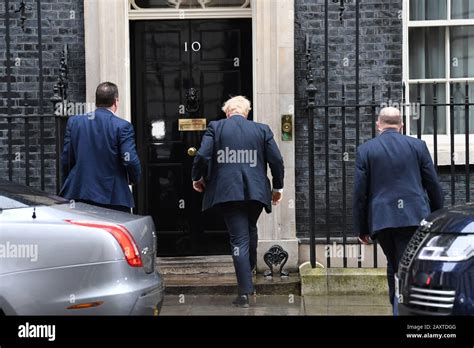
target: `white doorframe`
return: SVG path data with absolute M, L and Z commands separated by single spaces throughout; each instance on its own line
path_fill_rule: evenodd
M 187 10 L 151 9 L 134 12 L 130 8 L 129 0 L 84 0 L 87 102 L 94 102 L 96 85 L 104 81 L 111 81 L 117 83 L 121 92 L 121 105 L 119 113 L 124 119 L 131 120 L 130 65 L 129 24 L 130 20 L 160 19 L 193 18 L 252 18 L 253 40 L 252 46 L 253 54 L 253 107 L 255 120 L 270 125 L 284 158 L 286 171 L 284 199 L 271 215 L 263 214 L 259 222 L 259 230 L 258 269 L 266 268 L 263 262 L 263 254 L 274 244 L 281 244 L 290 255 L 287 266 L 291 270 L 296 270 L 298 265 L 299 247 L 296 236 L 295 199 L 295 154 L 294 141 L 281 142 L 281 115 L 294 113 L 294 0 L 263 0 L 253 1 L 251 9 L 207 9 Z

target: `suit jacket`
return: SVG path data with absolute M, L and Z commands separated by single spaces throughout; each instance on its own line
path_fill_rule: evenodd
M 64 183 L 61 190 L 61 195 L 68 199 L 87 200 L 106 205 L 117 205 L 129 207 L 134 207 L 133 197 L 128 184 L 138 183 L 141 173 L 140 162 L 136 152 L 133 127 L 129 122 L 118 117 L 107 109 L 99 108 L 93 114 L 74 116 L 68 120 L 65 134 L 64 147 L 61 158 L 62 170 Z
M 284 185 L 284 168 L 282 156 L 273 137 L 273 133 L 267 125 L 250 121 L 240 115 L 235 115 L 227 119 L 210 122 L 202 140 L 201 146 L 194 160 L 192 171 L 192 177 L 194 181 L 204 178 L 206 185 L 203 200 L 203 211 L 221 203 L 235 201 L 246 201 L 250 200 L 262 202 L 267 213 L 271 212 L 271 203 L 272 189 L 267 174 L 268 165 L 271 171 L 273 189 L 282 189 Z
M 444 197 L 430 154 L 424 141 L 400 134 L 397 130 L 388 129 L 379 136 L 358 147 L 356 158 L 353 203 L 354 232 L 360 235 L 369 234 L 373 235 L 382 229 L 413 226 L 418 226 L 421 220 L 432 212 L 443 207 Z

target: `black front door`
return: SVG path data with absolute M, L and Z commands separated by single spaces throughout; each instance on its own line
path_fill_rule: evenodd
M 136 130 L 137 144 L 143 168 L 142 182 L 135 188 L 138 214 L 150 214 L 156 223 L 158 238 L 158 254 L 162 256 L 230 254 L 228 235 L 222 219 L 213 211 L 201 213 L 202 195 L 192 190 L 191 168 L 195 152 L 199 147 L 203 132 L 199 127 L 204 127 L 211 121 L 225 117 L 220 107 L 231 96 L 242 95 L 252 98 L 252 36 L 250 19 L 216 20 L 137 21 L 131 24 L 132 80 L 132 119 Z

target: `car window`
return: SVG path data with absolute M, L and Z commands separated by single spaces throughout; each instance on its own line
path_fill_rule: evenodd
M 26 205 L 13 199 L 3 196 L 0 195 L 0 208 L 3 209 L 23 208 L 28 207 L 28 205 Z
M 474 222 L 470 222 L 469 224 L 465 226 L 462 230 L 462 232 L 466 233 L 466 232 L 470 233 L 474 233 Z
M 0 180 L 0 209 L 9 209 L 22 208 L 36 206 L 47 206 L 68 203 L 66 199 L 40 191 L 26 186 L 2 180 Z

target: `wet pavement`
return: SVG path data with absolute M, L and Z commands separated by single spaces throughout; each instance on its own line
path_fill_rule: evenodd
M 251 296 L 250 301 L 250 308 L 245 309 L 234 307 L 231 302 L 236 296 L 224 295 L 166 295 L 161 314 L 163 316 L 222 315 L 226 316 L 237 315 L 249 316 L 272 315 L 327 315 L 348 315 L 391 315 L 391 307 L 386 296 L 309 296 L 303 297 L 291 295 L 265 295 Z

